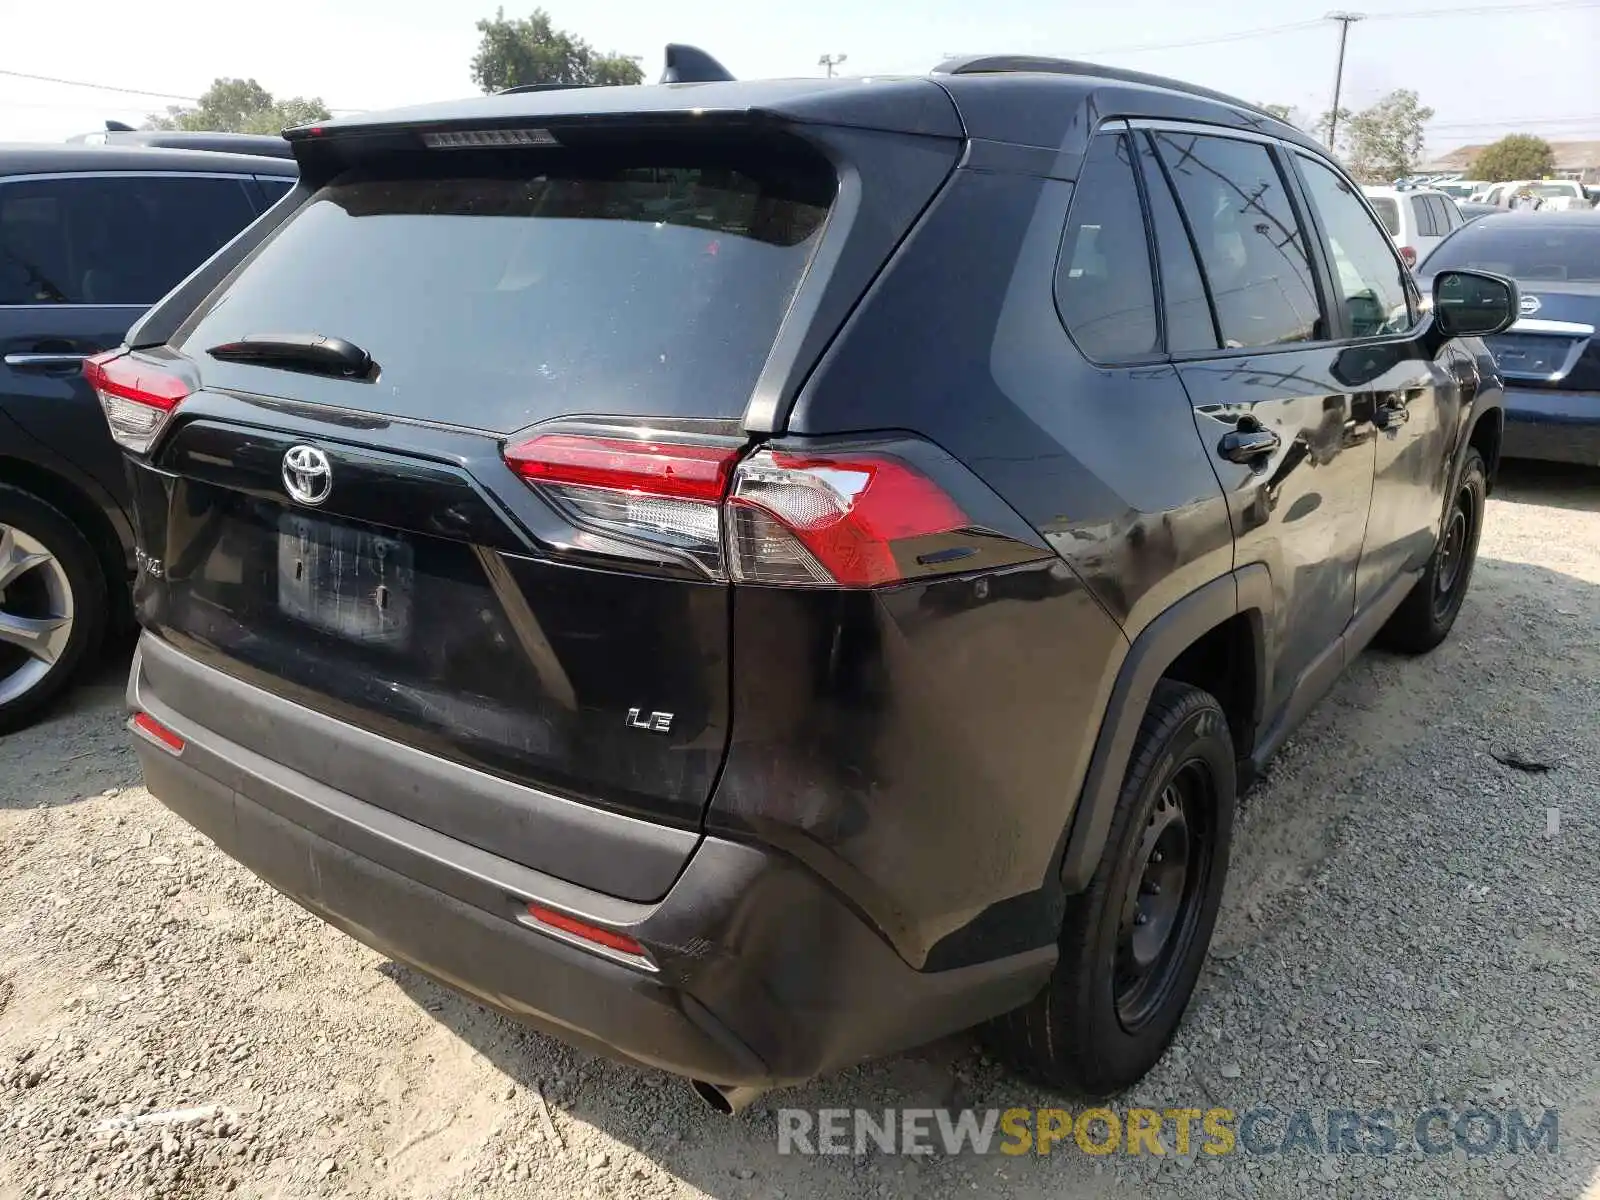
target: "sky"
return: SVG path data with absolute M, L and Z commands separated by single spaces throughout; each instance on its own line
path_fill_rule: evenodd
M 1294 105 L 1307 123 L 1330 106 L 1339 27 L 1324 20 L 1329 0 L 1236 0 L 1226 11 L 1187 0 L 1129 0 L 1090 6 L 1023 0 L 806 0 L 802 3 L 735 4 L 720 0 L 545 0 L 554 21 L 604 51 L 640 55 L 648 81 L 659 75 L 664 44 L 687 41 L 708 50 L 740 77 L 817 75 L 822 54 L 847 55 L 842 74 L 922 73 L 949 54 L 1007 52 L 1079 58 L 1181 78 L 1259 102 Z M 273 0 L 267 7 L 222 5 L 215 0 L 59 0 L 11 5 L 0 44 L 0 70 L 196 98 L 217 76 L 253 77 L 276 96 L 317 95 L 337 111 L 384 108 L 474 94 L 467 67 L 477 43 L 476 18 L 493 15 L 491 0 Z M 1414 88 L 1437 113 L 1428 131 L 1428 153 L 1524 131 L 1560 139 L 1600 140 L 1600 0 L 1517 0 L 1518 11 L 1497 11 L 1515 0 L 1372 0 L 1366 20 L 1351 26 L 1345 66 L 1344 103 L 1358 109 L 1398 87 Z M 0 141 L 63 139 L 114 118 L 132 124 L 178 100 L 50 83 L 0 73 Z

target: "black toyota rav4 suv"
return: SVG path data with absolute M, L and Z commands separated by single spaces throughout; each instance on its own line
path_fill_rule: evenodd
M 333 122 L 290 134 L 302 175 L 295 192 L 88 368 L 135 478 L 143 636 L 128 695 L 151 792 L 284 893 L 382 952 L 565 1039 L 691 1077 L 715 1104 L 982 1022 L 1007 1058 L 1053 1085 L 1104 1095 L 1136 1081 L 1169 1043 L 1200 970 L 1223 888 L 1236 795 L 1370 638 L 1416 653 L 1445 638 L 1466 592 L 1501 434 L 1501 385 L 1479 340 L 1513 319 L 1515 286 L 1490 274 L 1444 271 L 1424 298 L 1357 188 L 1315 142 L 1249 105 L 1172 82 L 1077 63 L 992 59 L 948 63 L 929 77 L 543 90 Z

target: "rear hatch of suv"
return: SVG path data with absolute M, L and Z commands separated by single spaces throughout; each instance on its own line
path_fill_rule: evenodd
M 339 747 L 292 735 L 258 711 L 218 704 L 185 715 L 251 752 L 445 834 L 559 877 L 640 901 L 663 896 L 691 849 L 726 750 L 729 726 L 730 598 L 717 513 L 737 459 L 751 443 L 745 419 L 754 394 L 800 379 L 829 309 L 849 310 L 829 286 L 857 294 L 956 162 L 959 138 L 787 125 L 768 119 L 687 126 L 673 120 L 479 131 L 437 125 L 328 134 L 300 148 L 305 199 L 172 329 L 98 368 L 108 419 L 134 461 L 141 561 L 139 615 L 151 637 L 205 666 L 372 735 Z M 634 871 L 597 870 L 538 825 L 551 799 L 684 832 Z M 900 198 L 874 202 L 843 154 L 865 137 L 916 143 L 919 171 L 877 184 Z M 397 744 L 472 773 L 467 795 L 402 770 L 383 747 Z M 147 654 L 145 668 L 161 693 L 161 656 Z

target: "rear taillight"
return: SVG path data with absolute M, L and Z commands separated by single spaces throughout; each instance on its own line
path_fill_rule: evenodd
M 925 477 L 897 459 L 874 455 L 805 456 L 762 450 L 739 466 L 729 504 L 731 576 L 740 581 L 797 586 L 874 587 L 906 578 L 897 560 L 897 548 L 925 537 L 957 531 L 970 523 L 952 499 Z
M 97 393 L 114 440 L 128 450 L 141 454 L 148 451 L 173 411 L 192 390 L 181 377 L 117 349 L 89 358 L 84 363 L 83 374 Z
M 506 448 L 504 457 L 512 470 L 556 501 L 577 526 L 576 548 L 594 553 L 638 557 L 630 549 L 641 544 L 692 563 L 714 578 L 723 578 L 720 505 L 739 452 L 738 445 L 699 445 L 548 433 Z
M 1401 257 L 1408 267 L 1415 267 L 1418 259 L 1417 252 L 1414 247 L 1408 246 L 1401 246 L 1400 251 Z
M 507 465 L 564 511 L 577 530 L 574 549 L 639 558 L 639 547 L 689 561 L 713 579 L 783 586 L 869 588 L 903 581 L 911 576 L 904 564 L 914 559 L 918 578 L 972 567 L 964 550 L 947 546 L 948 536 L 974 524 L 949 495 L 925 475 L 894 455 L 868 451 L 810 455 L 763 449 L 738 462 L 741 448 L 574 434 L 546 434 L 506 448 Z

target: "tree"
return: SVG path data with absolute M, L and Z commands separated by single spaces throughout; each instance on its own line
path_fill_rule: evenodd
M 202 94 L 197 107 L 169 106 L 165 114 L 151 115 L 145 124 L 148 129 L 258 133 L 278 133 L 287 128 L 328 119 L 329 110 L 320 98 L 293 97 L 278 101 L 255 80 L 219 78 Z
M 1271 103 L 1263 103 L 1258 106 L 1284 122 L 1291 122 L 1292 106 L 1283 104 Z
M 1473 161 L 1472 172 L 1477 178 L 1492 182 L 1511 180 L 1541 178 L 1552 173 L 1555 167 L 1554 151 L 1547 142 L 1536 136 L 1525 134 L 1513 134 L 1505 137 L 1481 151 Z
M 1424 126 L 1434 116 L 1434 110 L 1421 105 L 1417 92 L 1399 88 L 1370 107 L 1356 112 L 1341 110 L 1338 117 L 1339 143 L 1336 149 L 1346 166 L 1358 179 L 1369 182 L 1386 181 L 1414 173 L 1421 159 L 1425 141 Z M 1325 136 L 1331 114 L 1325 113 L 1317 125 Z
M 502 7 L 493 20 L 481 19 L 475 24 L 481 36 L 479 47 L 470 64 L 471 78 L 486 94 L 523 84 L 616 85 L 642 83 L 644 74 L 635 59 L 619 54 L 598 54 L 588 43 L 570 33 L 555 28 L 546 10 L 536 9 L 527 19 L 507 20 Z

